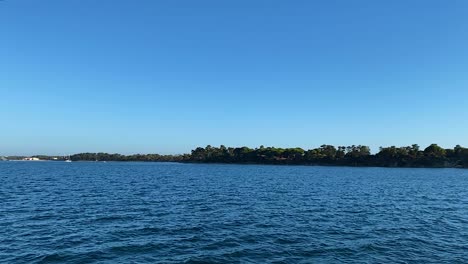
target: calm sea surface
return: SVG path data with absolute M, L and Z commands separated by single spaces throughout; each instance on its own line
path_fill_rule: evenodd
M 26 162 L 0 162 L 0 262 L 5 263 L 468 263 L 468 170 L 446 169 L 404 169 L 242 165 L 207 165 L 162 163 Z

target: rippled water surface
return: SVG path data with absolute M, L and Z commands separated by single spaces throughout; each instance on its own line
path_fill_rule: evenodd
M 284 166 L 174 164 L 167 163 L 19 162 L 0 162 L 0 262 L 9 263 L 263 263 L 468 263 L 468 170 L 446 169 L 403 169 Z

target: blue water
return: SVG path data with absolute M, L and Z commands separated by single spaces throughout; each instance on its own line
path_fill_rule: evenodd
M 289 166 L 172 164 L 168 163 L 18 162 L 0 162 L 0 262 L 5 263 L 468 263 L 468 170 L 454 169 L 399 169 Z

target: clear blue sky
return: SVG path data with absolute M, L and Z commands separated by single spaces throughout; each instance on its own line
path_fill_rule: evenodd
M 366 144 L 376 151 L 379 146 L 419 144 L 424 147 L 433 142 L 450 148 L 457 144 L 468 145 L 468 0 L 357 1 L 266 1 L 238 0 L 234 1 L 70 0 L 0 0 L 0 154 L 64 154 L 88 151 L 131 153 L 184 153 L 197 146 L 211 145 L 300 147 L 311 148 L 325 143 L 337 145 Z

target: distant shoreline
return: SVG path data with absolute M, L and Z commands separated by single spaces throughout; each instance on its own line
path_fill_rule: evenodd
M 294 165 L 317 166 L 374 167 L 399 168 L 468 168 L 468 149 L 458 145 L 451 149 L 445 149 L 433 143 L 422 151 L 417 144 L 404 147 L 389 147 L 381 148 L 377 154 L 371 154 L 369 147 L 361 145 L 343 146 L 322 145 L 318 148 L 306 150 L 299 148 L 280 148 L 260 146 L 254 149 L 246 147 L 213 147 L 209 145 L 204 148 L 198 147 L 189 154 L 173 155 L 147 154 L 137 154 L 129 155 L 102 153 L 80 153 L 69 156 L 49 156 L 45 155 L 25 156 L 8 156 L 1 159 L 39 161 L 45 160 L 56 161 L 64 161 L 69 158 L 73 161 L 110 161 L 125 162 L 129 161 L 152 162 L 168 162 L 214 164 L 244 164 L 267 165 Z
M 173 161 L 124 161 L 118 160 L 100 161 L 96 161 L 81 160 L 73 162 L 77 163 L 105 163 L 109 162 L 114 163 L 164 163 L 185 164 L 208 165 L 241 165 L 252 166 L 256 165 L 269 166 L 278 166 L 317 167 L 325 167 L 348 168 L 377 168 L 400 169 L 468 169 L 468 167 L 411 167 L 405 166 L 407 167 L 399 166 L 401 167 L 380 166 L 376 166 L 368 165 L 370 166 L 338 165 L 309 164 L 283 164 L 261 163 L 231 163 L 209 162 L 195 162 Z M 35 163 L 42 163 L 47 162 L 56 163 L 54 162 L 61 163 L 65 161 L 47 160 L 32 161 L 14 160 L 8 160 L 8 162 Z

